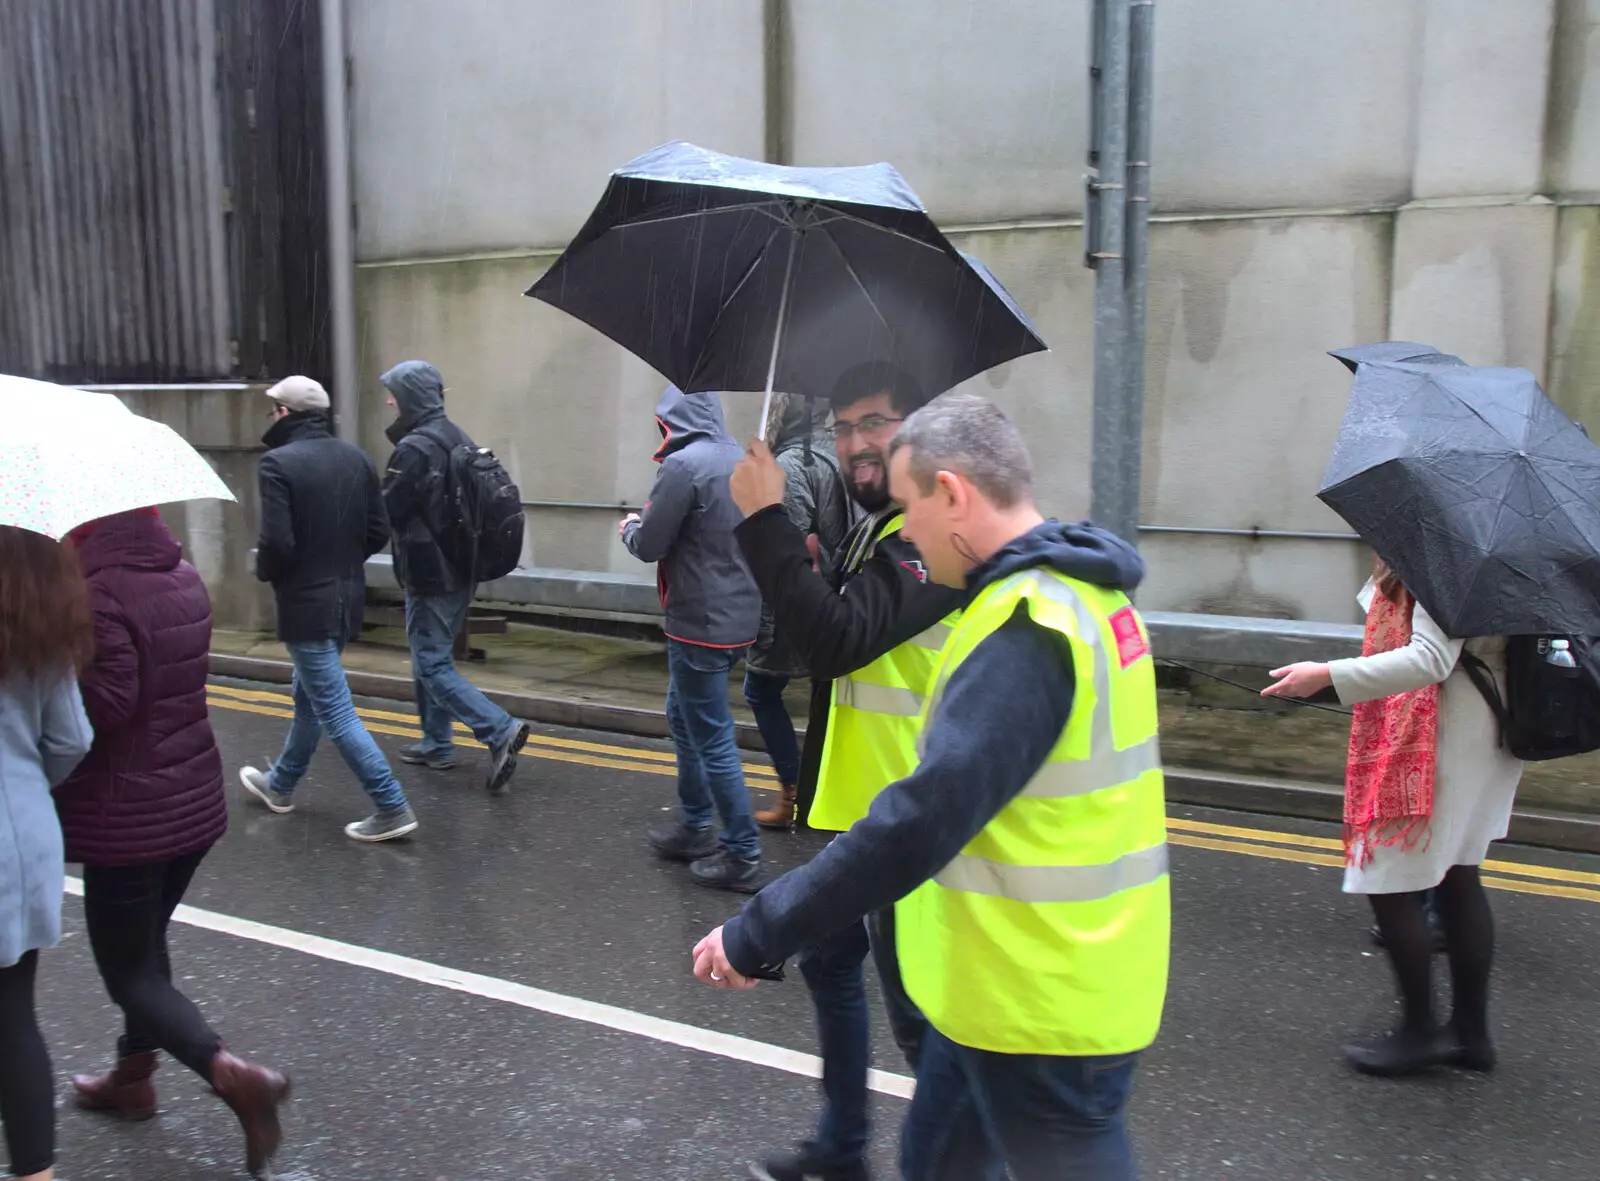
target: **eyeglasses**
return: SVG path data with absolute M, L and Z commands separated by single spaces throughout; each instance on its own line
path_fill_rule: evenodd
M 854 423 L 844 420 L 837 421 L 827 429 L 827 434 L 834 439 L 847 441 L 854 435 L 868 436 L 876 434 L 889 427 L 904 421 L 904 417 L 888 417 L 872 414 Z

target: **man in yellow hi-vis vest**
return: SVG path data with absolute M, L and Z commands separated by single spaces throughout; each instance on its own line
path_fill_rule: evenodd
M 930 582 L 919 552 L 900 536 L 901 512 L 889 496 L 887 448 L 902 420 L 922 402 L 911 376 L 888 364 L 866 364 L 846 372 L 832 394 L 832 434 L 850 495 L 865 514 L 838 550 L 815 570 L 806 539 L 783 508 L 785 474 L 758 443 L 730 478 L 732 496 L 747 518 L 734 531 L 744 557 L 772 611 L 776 632 L 812 674 L 812 698 L 797 794 L 791 789 L 778 807 L 784 825 L 799 815 L 813 828 L 842 832 L 864 816 L 877 793 L 914 767 L 923 700 L 955 612 L 965 600 L 964 591 Z M 893 952 L 891 909 L 826 932 L 802 951 L 799 965 L 815 1006 L 822 1058 L 824 1107 L 814 1133 L 796 1149 L 773 1152 L 751 1171 L 765 1181 L 863 1181 L 867 1177 L 869 1028 L 863 964 L 870 950 L 876 960 L 895 1039 L 913 1062 L 926 1027 L 900 988 Z
M 1146 629 L 1127 597 L 1144 572 L 1132 547 L 1099 528 L 1044 520 L 1032 503 L 1030 458 L 1017 430 L 989 401 L 972 395 L 944 395 L 909 418 L 890 447 L 891 486 L 905 513 L 904 534 L 918 545 L 934 581 L 966 587 L 972 596 L 942 653 L 924 712 L 921 759 L 914 773 L 879 794 L 866 817 L 808 865 L 777 880 L 695 948 L 695 975 L 721 987 L 747 988 L 798 948 L 875 907 L 895 901 L 901 970 L 906 988 L 930 1024 L 917 1066 L 918 1088 L 901 1138 L 904 1181 L 934 1177 L 953 1139 L 975 1131 L 1014 1181 L 1063 1178 L 1128 1181 L 1136 1175 L 1122 1115 L 1140 1052 L 1154 1040 L 1162 1014 L 1169 961 L 1170 899 L 1154 676 Z

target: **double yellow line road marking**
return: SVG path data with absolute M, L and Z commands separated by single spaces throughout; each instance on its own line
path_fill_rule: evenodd
M 1169 816 L 1169 841 L 1173 844 L 1341 869 L 1345 864 L 1342 841 L 1338 839 L 1216 824 Z M 1600 902 L 1600 874 L 1505 860 L 1487 860 L 1482 865 L 1482 880 L 1487 887 L 1501 890 Z
M 1336 839 L 1170 817 L 1168 821 L 1170 843 L 1222 852 L 1336 868 L 1344 866 L 1342 842 Z M 675 777 L 675 756 L 669 752 L 534 734 L 523 753 L 529 757 L 623 771 Z M 1483 864 L 1483 883 L 1494 889 L 1600 903 L 1600 874 L 1505 860 L 1490 860 Z M 292 699 L 288 694 L 212 684 L 208 688 L 208 702 L 215 708 L 281 718 L 293 717 Z M 416 714 L 358 707 L 357 712 L 371 731 L 415 740 L 421 738 Z M 751 787 L 775 791 L 779 785 L 772 768 L 746 762 L 742 768 Z M 464 745 L 478 746 L 465 726 L 454 726 Z
M 617 770 L 676 776 L 675 754 L 668 752 L 553 737 L 534 734 L 522 753 L 526 756 Z M 293 699 L 287 694 L 212 684 L 208 686 L 208 700 L 211 707 L 283 718 L 293 718 Z M 422 737 L 416 714 L 358 707 L 356 711 L 369 731 L 416 740 Z M 744 775 L 753 787 L 776 791 L 779 785 L 773 768 L 747 762 L 743 764 Z M 481 746 L 466 727 L 457 722 L 454 728 L 460 742 L 468 746 Z

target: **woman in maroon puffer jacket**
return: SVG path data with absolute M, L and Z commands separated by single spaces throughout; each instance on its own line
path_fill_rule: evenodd
M 124 1012 L 126 1026 L 116 1067 L 106 1075 L 74 1079 L 81 1105 L 132 1119 L 148 1119 L 157 1111 L 152 1075 L 161 1048 L 202 1076 L 238 1116 L 247 1136 L 247 1165 L 253 1174 L 264 1168 L 281 1140 L 277 1108 L 290 1091 L 287 1078 L 229 1055 L 193 1003 L 172 985 L 166 936 L 169 923 L 201 861 L 227 828 L 220 755 L 209 723 L 206 694 L 211 618 L 209 597 L 194 568 L 182 559 L 180 545 L 151 508 L 92 521 L 71 534 L 90 592 L 95 644 L 93 661 L 80 676 L 81 693 L 96 736 L 90 752 L 55 793 L 68 861 L 83 862 L 85 916 L 92 951 L 108 993 Z

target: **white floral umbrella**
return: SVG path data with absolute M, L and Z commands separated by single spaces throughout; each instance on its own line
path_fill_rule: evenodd
M 197 499 L 235 499 L 208 463 L 178 434 L 165 425 L 132 413 L 116 397 L 0 374 L 0 489 L 0 525 L 11 525 L 60 539 L 79 524 L 131 509 Z

